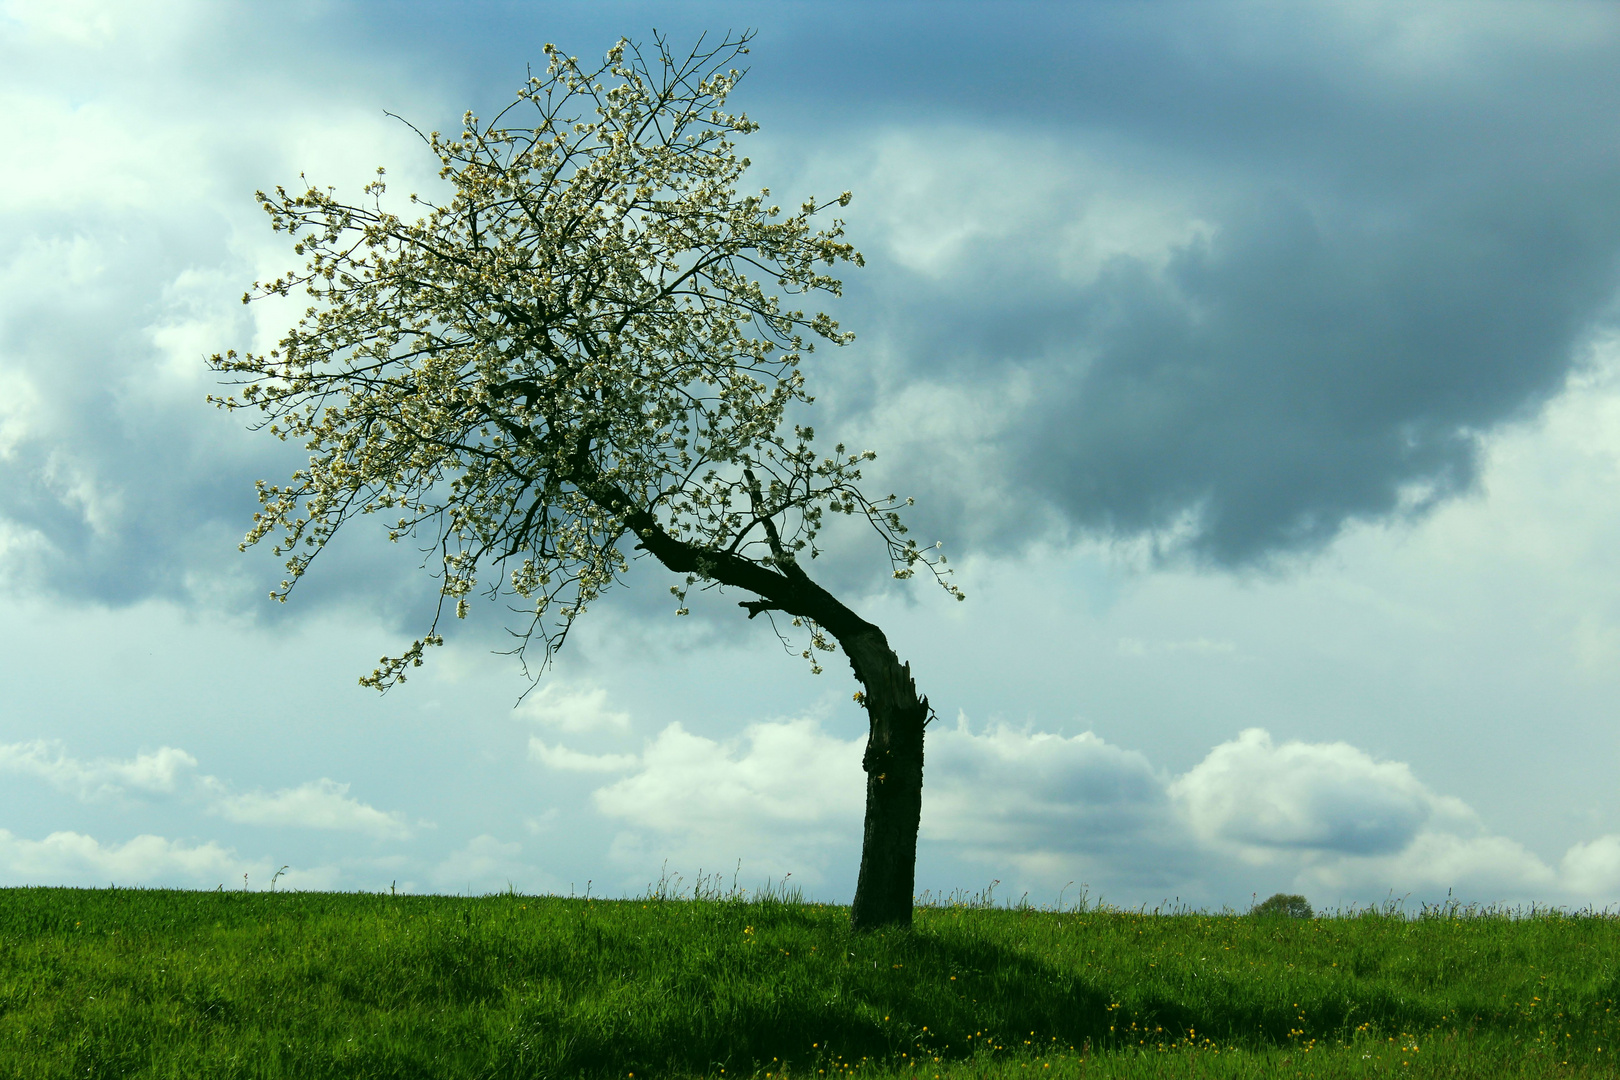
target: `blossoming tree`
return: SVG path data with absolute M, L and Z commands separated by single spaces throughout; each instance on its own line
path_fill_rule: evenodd
M 867 453 L 817 452 L 812 429 L 788 416 L 811 402 L 800 366 L 817 342 L 849 342 L 829 316 L 796 309 L 796 297 L 841 289 L 825 268 L 862 258 L 843 238 L 840 220 L 814 230 L 812 218 L 850 195 L 784 212 L 760 195 L 737 194 L 746 165 L 732 142 L 758 125 L 724 109 L 748 35 L 678 57 L 658 38 L 649 54 L 622 41 L 591 71 L 548 45 L 545 77 L 531 78 L 510 107 L 485 124 L 468 113 L 459 137 L 423 134 L 448 192 L 440 202 L 410 196 L 423 215 L 412 223 L 385 208 L 383 170 L 357 206 L 315 187 L 257 195 L 277 231 L 287 233 L 307 265 L 245 294 L 244 302 L 303 289 L 314 302 L 268 354 L 225 352 L 210 363 L 241 388 L 216 404 L 257 412 L 256 426 L 308 445 L 311 460 L 284 485 L 259 483 L 261 505 L 242 547 L 272 538 L 289 574 L 272 596 L 283 601 L 342 525 L 358 515 L 381 515 L 391 537 L 430 542 L 440 604 L 425 634 L 360 681 L 384 691 L 421 665 L 447 611 L 464 618 L 474 593 L 516 601 L 520 657 L 537 648 L 542 669 L 579 616 L 644 553 L 674 573 L 677 614 L 686 614 L 688 590 L 720 585 L 743 591 L 747 617 L 778 613 L 805 636 L 805 659 L 841 646 L 853 669 L 868 718 L 866 830 L 852 920 L 857 929 L 910 923 L 928 705 L 881 631 L 816 583 L 806 571 L 826 515 L 857 515 L 872 525 L 899 579 L 921 567 L 957 598 L 940 556 L 908 539 L 896 497 L 869 498 L 859 487 Z

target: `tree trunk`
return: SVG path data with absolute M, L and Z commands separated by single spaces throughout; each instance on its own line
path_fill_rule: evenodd
M 888 927 L 910 928 L 914 895 L 916 850 L 920 819 L 925 727 L 930 713 L 926 698 L 919 698 L 908 665 L 900 662 L 881 632 L 868 624 L 868 630 L 841 642 L 864 689 L 870 724 L 869 740 L 862 764 L 867 776 L 867 795 L 861 864 L 852 913 L 852 927 L 859 931 Z
M 594 482 L 580 486 L 600 507 L 622 514 L 644 549 L 675 573 L 693 574 L 752 592 L 762 599 L 739 602 L 752 618 L 763 612 L 782 611 L 814 622 L 840 642 L 863 689 L 871 729 L 862 767 L 867 774 L 867 800 L 861 864 L 851 920 L 855 930 L 911 926 L 917 837 L 920 822 L 924 729 L 931 713 L 926 698 L 919 698 L 907 664 L 901 664 L 879 628 L 861 618 L 810 579 L 781 545 L 767 519 L 767 531 L 777 558 L 771 567 L 731 552 L 703 549 L 668 534 L 648 510 L 626 510 L 634 504 L 627 494 L 612 485 Z

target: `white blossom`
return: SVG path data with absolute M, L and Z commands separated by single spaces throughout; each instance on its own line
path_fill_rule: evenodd
M 268 354 L 225 352 L 210 362 L 241 387 L 218 405 L 259 411 L 257 426 L 307 445 L 310 463 L 286 484 L 258 483 L 260 506 L 242 546 L 271 538 L 288 571 L 273 597 L 284 601 L 336 530 L 356 515 L 382 513 L 390 540 L 412 539 L 434 551 L 441 603 L 463 618 L 472 592 L 521 602 L 520 653 L 537 641 L 548 659 L 578 616 L 628 569 L 630 554 L 659 536 L 693 553 L 693 571 L 671 590 L 683 615 L 690 587 L 711 585 L 721 560 L 744 559 L 784 574 L 816 555 L 823 512 L 864 515 L 885 543 L 897 578 L 925 564 L 955 596 L 935 557 L 908 537 L 898 512 L 909 500 L 867 498 L 857 486 L 871 453 L 816 455 L 812 428 L 785 424 L 789 405 L 809 402 L 801 365 L 818 343 L 852 341 L 827 314 L 796 308 L 806 294 L 840 292 L 827 267 L 861 260 L 836 218 L 815 229 L 810 221 L 851 194 L 782 214 L 768 194 L 738 195 L 746 163 L 732 141 L 758 125 L 724 107 L 740 73 L 727 65 L 746 49 L 746 36 L 678 60 L 659 39 L 653 57 L 622 40 L 593 71 L 548 45 L 548 64 L 492 122 L 466 114 L 460 134 L 421 133 L 452 192 L 442 205 L 412 194 L 425 215 L 410 223 L 383 208 L 383 169 L 355 206 L 316 186 L 257 194 L 275 230 L 288 234 L 305 267 L 253 287 L 243 301 L 302 290 L 312 299 L 306 314 Z M 385 690 L 441 641 L 437 617 L 424 635 L 360 681 Z M 833 646 L 812 619 L 807 659 Z

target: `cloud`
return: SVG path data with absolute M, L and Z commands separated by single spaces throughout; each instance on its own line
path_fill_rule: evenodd
M 1386 854 L 1402 850 L 1436 816 L 1469 822 L 1472 813 L 1458 801 L 1439 799 L 1414 778 L 1407 764 L 1377 761 L 1348 743 L 1315 744 L 1291 741 L 1275 747 L 1268 732 L 1254 727 L 1214 749 L 1201 763 L 1172 783 L 1168 789 L 1199 836 L 1256 850 L 1311 850 L 1356 855 Z
M 386 813 L 346 795 L 350 785 L 324 778 L 292 788 L 271 793 L 256 792 L 221 797 L 211 808 L 232 822 L 265 827 L 293 827 L 356 832 L 382 839 L 407 839 L 411 834 L 400 813 Z
M 252 886 L 267 888 L 274 869 L 265 860 L 242 860 L 233 849 L 211 842 L 191 844 L 147 833 L 121 843 L 104 844 L 90 836 L 71 831 L 52 832 L 42 840 L 26 840 L 0 828 L 0 885 L 36 884 L 98 886 L 107 884 L 207 888 L 218 886 L 239 887 L 245 873 Z M 337 881 L 337 871 L 329 866 L 287 871 L 277 884 L 283 888 L 330 889 Z
M 1505 902 L 1547 901 L 1551 894 L 1589 903 L 1600 895 L 1598 875 L 1569 871 L 1587 864 L 1577 852 L 1566 857 L 1566 873 L 1559 875 L 1517 841 L 1488 833 L 1471 807 L 1456 798 L 1439 795 L 1417 779 L 1407 763 L 1380 761 L 1348 743 L 1274 742 L 1268 732 L 1255 727 L 1212 749 L 1202 762 L 1170 783 L 1167 790 L 1192 832 L 1213 856 L 1235 854 L 1249 865 L 1287 870 L 1294 888 L 1336 902 L 1367 901 L 1383 891 L 1414 892 L 1431 899 L 1447 892 Z
M 680 865 L 716 867 L 740 858 L 754 871 L 772 875 L 795 873 L 809 885 L 818 882 L 830 858 L 859 836 L 864 799 L 864 775 L 859 768 L 864 742 L 843 740 L 825 733 L 815 720 L 796 720 L 750 724 L 736 739 L 719 741 L 692 734 L 679 722 L 668 725 L 645 746 L 636 772 L 593 791 L 590 803 L 602 816 L 624 827 L 613 842 L 612 854 L 618 862 L 651 867 L 668 858 Z
M 735 740 L 704 739 L 674 722 L 647 744 L 634 773 L 595 790 L 591 802 L 601 815 L 628 827 L 615 841 L 615 853 L 624 861 L 678 858 L 686 865 L 721 865 L 739 857 L 756 872 L 795 873 L 808 883 L 818 882 L 835 861 L 857 859 L 866 785 L 860 765 L 865 739 L 844 740 L 826 732 L 816 719 L 753 723 Z M 1086 866 L 1124 880 L 1157 882 L 1198 860 L 1165 791 L 1165 782 L 1141 754 L 1114 747 L 1090 732 L 1070 737 L 997 725 L 976 734 L 962 718 L 954 729 L 932 728 L 927 740 L 921 841 L 929 850 L 980 863 Z
M 212 775 L 195 775 L 192 784 L 183 789 L 179 781 L 196 770 L 198 759 L 183 750 L 167 746 L 126 760 L 102 758 L 87 762 L 68 756 L 59 743 L 37 740 L 0 746 L 0 771 L 33 776 L 85 802 L 130 795 L 182 795 L 207 799 L 210 810 L 235 823 L 262 826 L 283 826 L 357 832 L 381 838 L 404 839 L 411 835 L 400 814 L 383 812 L 347 796 L 349 785 L 324 778 L 270 794 L 259 792 L 229 794 L 229 785 Z
M 1317 193 L 1271 194 L 1225 216 L 1215 237 L 1183 248 L 1162 275 L 1134 262 L 1118 262 L 1095 288 L 1072 298 L 1085 317 L 1074 344 L 1086 358 L 1082 367 L 1044 362 L 1057 381 L 1043 416 L 1026 430 L 1020 459 L 1037 490 L 1047 492 L 1079 525 L 1125 533 L 1168 529 L 1187 513 L 1195 525 L 1185 546 L 1221 564 L 1240 564 L 1276 551 L 1320 547 L 1350 519 L 1408 516 L 1474 484 L 1480 432 L 1539 406 L 1559 389 L 1614 293 L 1613 253 L 1620 247 L 1620 217 L 1601 214 L 1577 245 L 1555 248 L 1537 231 L 1519 235 L 1512 221 L 1528 212 L 1495 192 L 1465 194 L 1469 206 L 1433 212 L 1415 192 L 1391 227 L 1389 204 L 1323 206 Z M 1549 287 L 1520 288 L 1524 275 L 1547 274 Z M 1494 249 L 1489 261 L 1473 255 L 1483 244 Z
M 55 41 L 66 42 L 77 48 L 93 48 L 107 45 L 116 33 L 139 28 L 144 18 L 157 12 L 158 5 L 138 2 L 110 7 L 91 0 L 68 0 L 58 3 L 35 0 L 6 0 L 0 7 L 0 16 L 12 24 L 13 30 L 29 36 L 34 44 Z
M 1517 841 L 1487 832 L 1471 807 L 1425 786 L 1405 763 L 1382 761 L 1347 743 L 1276 742 L 1262 728 L 1247 729 L 1179 776 L 1166 775 L 1141 754 L 1111 744 L 1089 731 L 1071 736 L 994 724 L 976 732 L 962 716 L 954 728 L 932 728 L 927 739 L 921 847 L 924 862 L 981 867 L 1017 888 L 1054 890 L 1069 880 L 1117 894 L 1172 888 L 1184 899 L 1245 896 L 1254 889 L 1304 891 L 1322 906 L 1376 902 L 1393 890 L 1433 900 L 1454 893 L 1489 902 L 1611 903 L 1620 887 L 1620 839 L 1606 837 L 1571 849 L 1556 872 Z M 738 858 L 769 873 L 794 872 L 813 884 L 834 860 L 854 861 L 858 853 L 864 779 L 859 767 L 862 742 L 829 736 L 814 719 L 750 724 L 740 739 L 706 739 L 672 723 L 648 744 L 639 759 L 615 758 L 613 767 L 636 770 L 595 790 L 591 802 L 601 815 L 624 826 L 612 848 L 620 861 L 656 866 L 662 857 L 686 865 L 720 866 Z M 577 754 L 579 771 L 595 771 L 599 759 Z
M 563 771 L 582 772 L 622 772 L 636 767 L 641 759 L 633 755 L 608 754 L 604 755 L 592 755 L 574 751 L 560 745 L 553 748 L 537 737 L 531 737 L 529 741 L 529 756 L 550 768 Z
M 217 387 L 202 358 L 222 349 L 272 345 L 290 309 L 246 310 L 237 302 L 248 284 L 291 261 L 253 204 L 252 191 L 316 165 L 332 182 L 361 177 L 409 144 L 408 132 L 342 90 L 370 64 L 362 55 L 329 64 L 319 95 L 299 88 L 305 64 L 275 33 L 255 33 L 256 13 L 183 4 L 99 14 L 87 39 L 67 37 L 49 5 L 9 5 L 17 32 L 0 40 L 0 136 L 21 155 L 0 180 L 0 416 L 0 537 L 27 536 L 28 545 L 0 544 L 0 577 L 21 591 L 128 604 L 150 596 L 244 606 L 274 582 L 274 559 L 243 559 L 234 549 L 253 513 L 253 480 L 287 476 L 303 457 L 249 435 L 202 400 Z M 312 593 L 349 588 L 390 599 L 381 582 L 404 569 L 386 559 L 319 583 Z M 239 117 L 264 95 L 278 99 L 278 120 L 243 127 Z M 405 86 L 396 104 L 420 100 L 419 91 Z
M 17 445 L 30 433 L 30 416 L 38 411 L 40 407 L 38 392 L 30 379 L 23 372 L 0 370 L 0 459 L 10 458 Z
M 897 16 L 878 12 L 822 28 L 780 12 L 760 42 L 772 54 L 743 90 L 777 112 L 787 136 L 761 146 L 815 190 L 855 189 L 849 229 L 873 265 L 850 279 L 842 313 L 864 362 L 816 372 L 827 429 L 867 428 L 886 474 L 922 496 L 930 533 L 1006 548 L 1081 532 L 1155 537 L 1216 564 L 1236 567 L 1328 543 L 1349 521 L 1417 515 L 1476 482 L 1480 434 L 1533 411 L 1561 386 L 1615 298 L 1620 216 L 1611 181 L 1620 165 L 1620 104 L 1611 79 L 1616 16 L 1588 7 L 1574 36 L 1562 16 L 1516 7 L 1506 38 L 1496 18 L 1459 18 L 1443 49 L 1423 16 L 1380 7 L 1363 18 L 1312 5 L 1281 12 L 1259 40 L 1237 9 L 1207 8 L 1175 26 L 1107 8 L 986 20 L 964 13 L 915 35 L 912 55 L 864 65 Z M 272 343 L 288 312 L 235 304 L 245 283 L 286 263 L 248 193 L 307 167 L 316 183 L 363 177 L 381 160 L 406 184 L 421 159 L 406 130 L 379 117 L 378 100 L 413 115 L 441 115 L 441 87 L 402 77 L 403 29 L 336 56 L 300 44 L 340 41 L 347 15 L 313 9 L 267 23 L 254 11 L 189 5 L 64 20 L 40 4 L 8 7 L 19 32 L 0 54 L 0 137 L 27 151 L 0 184 L 0 397 L 31 403 L 0 415 L 0 573 L 41 591 L 122 603 L 148 596 L 247 602 L 276 571 L 232 551 L 252 511 L 251 480 L 287 476 L 301 456 L 201 406 L 211 379 L 200 358 L 220 346 Z M 419 592 L 395 593 L 406 567 L 340 546 L 306 591 L 405 609 Z M 243 127 L 237 118 L 269 94 L 281 119 Z M 839 67 L 800 68 L 805 55 L 839 56 Z
M 1378 760 L 1348 743 L 1275 742 L 1263 729 L 1249 729 L 1215 748 L 1195 767 L 1169 783 L 1167 791 L 1190 828 L 1213 857 L 1235 854 L 1248 864 L 1282 869 L 1291 874 L 1293 887 L 1335 903 L 1368 902 L 1381 892 L 1414 893 L 1433 901 L 1447 892 L 1488 902 L 1562 902 L 1608 904 L 1620 899 L 1620 838 L 1606 837 L 1570 848 L 1556 871 L 1514 839 L 1487 832 L 1474 810 L 1457 798 L 1437 794 L 1416 778 L 1408 764 Z
M 956 728 L 931 732 L 926 745 L 924 838 L 986 851 L 1000 850 L 1089 852 L 1125 850 L 1165 825 L 1171 817 L 1162 779 L 1143 755 L 1111 745 L 1089 731 L 1072 737 L 996 725 L 976 735 L 961 716 Z
M 640 771 L 594 792 L 593 802 L 600 812 L 612 818 L 664 833 L 719 829 L 746 832 L 753 823 L 820 827 L 858 819 L 864 804 L 863 785 L 851 781 L 860 775 L 862 743 L 829 736 L 812 720 L 749 724 L 740 737 L 723 743 L 689 733 L 679 722 L 668 725 L 643 751 Z
M 976 733 L 961 715 L 955 728 L 930 732 L 926 752 L 924 806 L 920 840 L 932 859 L 948 855 L 987 868 L 1006 881 L 1019 880 L 1019 889 L 1057 888 L 1069 881 L 1084 881 L 1091 887 L 1127 890 L 1182 886 L 1203 873 L 1201 854 L 1174 812 L 1162 775 L 1141 753 L 1114 746 L 1090 731 L 1071 736 L 994 724 Z
M 440 889 L 473 893 L 498 891 L 510 885 L 520 885 L 535 877 L 534 869 L 519 861 L 523 846 L 515 842 L 504 842 L 489 834 L 482 834 L 473 838 L 461 849 L 453 853 L 434 867 L 430 875 L 433 882 Z
M 1122 656 L 1145 657 L 1151 654 L 1188 654 L 1210 656 L 1232 655 L 1238 652 L 1236 643 L 1228 640 L 1213 640 L 1202 638 L 1180 641 L 1160 641 L 1150 642 L 1131 637 L 1121 637 L 1116 644 L 1117 652 Z
M 68 756 L 58 742 L 34 741 L 0 745 L 0 771 L 34 776 L 82 800 L 94 800 L 129 794 L 173 794 L 180 775 L 196 768 L 198 761 L 187 752 L 171 747 L 140 753 L 128 760 L 101 758 L 86 763 Z
M 806 173 L 857 192 L 848 216 L 872 269 L 851 276 L 844 318 L 870 362 L 835 399 L 862 441 L 888 453 L 885 480 L 919 495 L 929 533 L 1006 549 L 1079 533 L 1163 539 L 1163 549 L 1231 568 L 1325 546 L 1351 521 L 1412 519 L 1477 483 L 1481 434 L 1536 412 L 1578 367 L 1586 340 L 1613 319 L 1619 279 L 1620 96 L 1610 80 L 1620 15 L 1585 7 L 1582 17 L 1604 28 L 1572 38 L 1552 15 L 1516 6 L 1513 38 L 1485 19 L 1459 20 L 1437 67 L 1414 61 L 1434 35 L 1422 18 L 1380 8 L 1363 21 L 1311 5 L 1276 14 L 1275 32 L 1257 40 L 1238 9 L 1207 8 L 1192 17 L 1196 32 L 1098 9 L 1034 36 L 1030 23 L 938 27 L 914 56 L 975 32 L 975 71 L 950 80 L 904 63 L 855 79 L 871 94 L 907 103 L 821 143 Z M 998 62 L 1028 73 L 1014 93 L 987 83 Z M 943 439 L 911 437 L 941 426 Z
M 1609 835 L 1586 843 L 1574 844 L 1561 859 L 1560 874 L 1569 888 L 1578 894 L 1593 898 L 1620 899 L 1620 836 Z
M 102 845 L 90 836 L 67 831 L 53 833 L 39 841 L 24 840 L 0 829 L 0 865 L 13 882 L 47 880 L 53 883 L 82 882 L 186 880 L 197 883 L 213 877 L 228 880 L 237 875 L 240 862 L 233 852 L 213 842 L 193 846 L 152 835 L 141 835 L 120 845 Z
M 1414 835 L 1404 848 L 1388 855 L 1369 858 L 1346 857 L 1307 862 L 1294 877 L 1297 888 L 1337 898 L 1356 897 L 1365 901 L 1382 893 L 1415 894 L 1431 903 L 1445 893 L 1503 903 L 1548 903 L 1551 896 L 1572 902 L 1612 902 L 1616 898 L 1586 889 L 1588 882 L 1560 878 L 1552 869 L 1518 843 L 1508 838 L 1477 833 L 1469 835 L 1441 829 L 1428 829 Z
M 578 732 L 628 729 L 630 717 L 627 713 L 611 711 L 607 707 L 607 692 L 604 688 L 575 689 L 556 684 L 548 683 L 529 695 L 517 709 L 519 715 L 539 723 L 567 732 Z

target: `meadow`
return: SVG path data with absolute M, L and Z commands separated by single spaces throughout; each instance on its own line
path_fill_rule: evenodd
M 1199 912 L 990 906 L 982 896 L 920 907 L 913 931 L 852 935 L 846 910 L 778 889 L 747 897 L 708 886 L 677 896 L 666 887 L 629 900 L 501 895 L 466 897 L 280 892 L 27 888 L 0 890 L 0 1077 L 601 1078 L 1068 1077 L 1620 1077 L 1620 919 L 1609 914 L 1388 907 L 1303 919 Z

